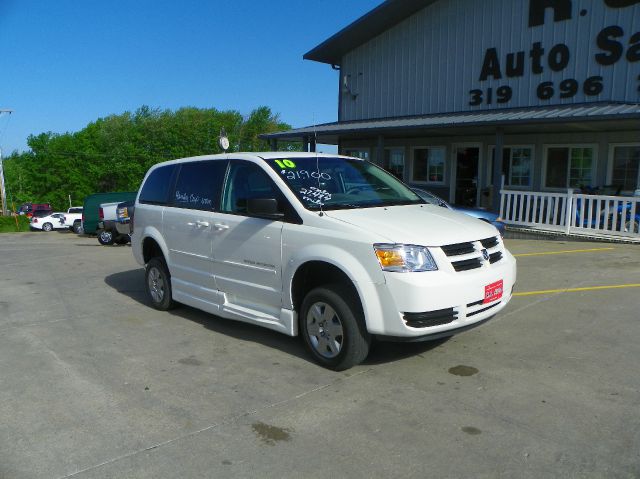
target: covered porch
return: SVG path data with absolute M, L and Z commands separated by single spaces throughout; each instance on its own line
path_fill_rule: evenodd
M 478 206 L 500 211 L 507 190 L 524 195 L 566 195 L 569 187 L 601 187 L 622 182 L 612 196 L 622 195 L 630 196 L 640 188 L 640 104 L 603 103 L 586 105 L 569 105 L 476 112 L 332 123 L 263 135 L 276 150 L 280 141 L 303 141 L 303 150 L 313 152 L 318 144 L 337 145 L 339 153 L 369 159 L 401 178 L 408 184 L 430 190 L 453 203 L 469 206 Z

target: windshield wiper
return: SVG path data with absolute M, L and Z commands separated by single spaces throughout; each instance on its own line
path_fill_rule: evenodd
M 324 210 L 350 209 L 356 209 L 367 208 L 376 206 L 378 205 L 366 204 L 350 204 L 346 203 L 348 204 L 338 204 L 324 205 Z

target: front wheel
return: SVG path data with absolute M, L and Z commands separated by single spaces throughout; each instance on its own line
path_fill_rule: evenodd
M 110 231 L 104 230 L 100 230 L 98 233 L 98 240 L 101 245 L 112 245 L 114 241 L 114 237 L 112 232 Z
M 367 332 L 362 311 L 358 299 L 348 292 L 344 286 L 338 285 L 328 285 L 313 289 L 305 297 L 300 312 L 300 329 L 306 345 L 316 361 L 323 366 L 336 371 L 345 370 L 360 363 L 367 357 L 372 337 Z
M 163 311 L 171 310 L 176 304 L 172 299 L 172 293 L 170 275 L 166 264 L 163 258 L 156 257 L 151 259 L 146 266 L 145 279 L 146 290 L 149 297 L 154 308 Z
M 72 229 L 74 233 L 78 234 L 82 234 L 83 232 L 82 224 L 81 221 L 75 221 L 73 224 Z

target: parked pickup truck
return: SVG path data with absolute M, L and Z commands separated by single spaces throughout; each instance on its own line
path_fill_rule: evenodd
M 70 207 L 64 215 L 65 217 L 65 223 L 74 233 L 78 234 L 82 234 L 83 231 L 82 224 L 83 207 L 79 206 L 74 207 Z
M 130 241 L 130 232 L 129 221 L 128 214 L 125 219 L 123 211 L 119 206 L 127 203 L 119 202 L 100 203 L 99 212 L 98 231 L 97 229 L 98 240 L 102 245 L 125 244 Z M 124 211 L 127 210 L 125 206 Z
M 116 210 L 116 229 L 120 235 L 128 235 L 130 239 L 133 227 L 133 218 L 135 207 L 135 200 L 132 200 L 119 203 Z
M 99 210 L 99 204 L 111 202 L 121 202 L 135 199 L 137 195 L 137 191 L 132 192 L 117 192 L 97 193 L 87 196 L 84 201 L 83 212 L 83 221 L 82 225 L 84 233 L 85 234 L 93 235 L 98 234 Z

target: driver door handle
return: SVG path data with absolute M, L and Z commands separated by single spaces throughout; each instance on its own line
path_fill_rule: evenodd
M 205 221 L 196 221 L 196 227 L 201 228 L 208 228 L 210 225 L 210 223 Z
M 215 229 L 220 231 L 229 229 L 229 227 L 227 224 L 219 223 L 214 223 L 214 227 Z

